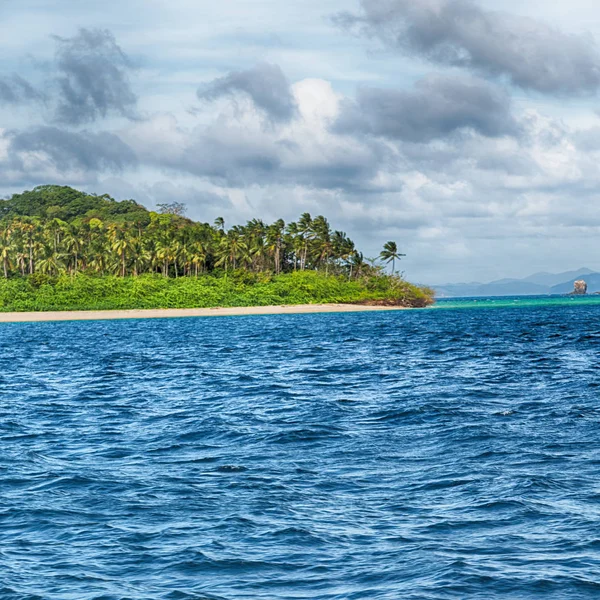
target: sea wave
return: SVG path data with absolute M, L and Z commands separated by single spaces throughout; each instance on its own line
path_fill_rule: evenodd
M 597 598 L 600 591 L 600 508 L 599 303 L 590 301 L 523 299 L 500 311 L 497 302 L 450 301 L 433 310 L 380 313 L 288 315 L 237 318 L 7 324 L 0 328 L 0 599 L 71 598 L 86 600 L 298 598 L 336 599 Z

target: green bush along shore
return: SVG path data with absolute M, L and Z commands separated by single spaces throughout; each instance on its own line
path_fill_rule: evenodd
M 207 275 L 197 277 L 165 278 L 159 275 L 147 275 L 120 277 L 112 275 L 98 276 L 83 275 L 51 277 L 39 274 L 23 278 L 0 279 L 0 312 L 45 311 L 228 307 L 332 303 L 372 304 L 413 307 L 425 307 L 433 301 L 430 290 L 412 285 L 396 277 L 380 276 L 357 280 L 307 271 L 278 275 L 254 274 L 238 271 L 221 276 Z

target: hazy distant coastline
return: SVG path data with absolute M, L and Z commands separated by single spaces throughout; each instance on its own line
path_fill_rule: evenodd
M 569 271 L 556 274 L 544 272 L 537 273 L 522 279 L 503 279 L 486 283 L 476 282 L 436 285 L 432 286 L 439 298 L 466 297 L 514 296 L 537 295 L 546 295 L 567 294 L 573 291 L 575 281 L 581 279 L 585 280 L 588 286 L 588 293 L 600 292 L 600 274 L 588 268 L 581 268 L 574 271 Z

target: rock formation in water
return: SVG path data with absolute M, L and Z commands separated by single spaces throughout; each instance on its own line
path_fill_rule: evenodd
M 587 283 L 583 280 L 578 280 L 574 282 L 574 289 L 572 293 L 572 294 L 577 295 L 583 295 L 587 294 L 587 290 L 588 288 Z

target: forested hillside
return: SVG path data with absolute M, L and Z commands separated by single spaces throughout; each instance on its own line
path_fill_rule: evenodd
M 23 293 L 46 286 L 75 286 L 74 279 L 106 277 L 125 279 L 144 277 L 170 279 L 236 276 L 244 285 L 267 284 L 273 278 L 300 272 L 319 275 L 321 288 L 326 278 L 333 277 L 343 282 L 355 282 L 352 293 L 335 294 L 333 299 L 322 293 L 304 296 L 302 301 L 388 301 L 394 304 L 411 304 L 412 287 L 394 274 L 395 264 L 402 256 L 394 242 L 386 241 L 379 259 L 392 265 L 392 275 L 385 274 L 383 266 L 365 258 L 345 232 L 333 229 L 326 218 L 305 213 L 296 221 L 286 224 L 282 219 L 268 225 L 258 218 L 229 228 L 221 217 L 213 223 L 191 221 L 185 215 L 185 206 L 176 202 L 160 205 L 159 212 L 150 211 L 133 200 L 117 201 L 107 195 L 92 195 L 62 186 L 41 186 L 0 201 L 0 264 L 4 280 L 27 279 L 17 288 Z M 420 290 L 418 305 L 430 302 L 431 292 Z M 119 284 L 119 294 L 127 296 L 129 287 Z M 3 303 L 6 308 L 10 294 L 5 291 Z M 194 302 L 188 293 L 184 304 Z M 272 301 L 284 302 L 276 293 Z M 201 294 L 198 290 L 194 293 L 199 303 Z M 232 302 L 231 298 L 221 298 L 220 302 Z M 78 306 L 87 302 L 79 297 Z

